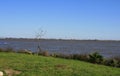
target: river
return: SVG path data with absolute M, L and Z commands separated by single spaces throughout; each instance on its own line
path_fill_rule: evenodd
M 16 50 L 23 49 L 28 49 L 34 52 L 37 51 L 37 47 L 40 42 L 40 45 L 41 49 L 47 51 L 51 53 L 56 53 L 71 54 L 80 54 L 89 53 L 96 52 L 96 51 L 100 53 L 101 54 L 106 57 L 119 56 L 120 54 L 120 41 L 106 41 L 90 40 L 63 40 L 47 39 L 43 39 L 39 41 L 32 39 L 0 39 L 0 48 L 8 48 L 8 47 L 12 48 Z

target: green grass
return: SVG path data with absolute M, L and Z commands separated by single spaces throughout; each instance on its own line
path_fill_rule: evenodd
M 0 52 L 0 71 L 3 71 L 8 68 L 16 70 L 21 71 L 21 74 L 17 75 L 18 76 L 120 76 L 120 68 L 115 68 L 101 65 L 93 64 L 85 62 L 74 60 L 70 60 L 57 58 L 47 57 L 31 55 L 22 54 L 14 53 L 4 53 Z

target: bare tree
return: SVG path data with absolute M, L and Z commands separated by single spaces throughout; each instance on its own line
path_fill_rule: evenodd
M 39 28 L 38 31 L 37 31 L 35 36 L 37 40 L 38 44 L 37 49 L 37 53 L 36 51 L 37 55 L 41 52 L 42 52 L 41 46 L 40 45 L 40 41 L 45 34 L 45 30 L 44 32 L 42 28 Z

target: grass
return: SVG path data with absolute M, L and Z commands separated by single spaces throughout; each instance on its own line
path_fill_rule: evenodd
M 8 53 L 0 52 L 0 71 L 4 71 L 6 69 L 11 69 L 16 70 L 22 72 L 18 75 L 14 75 L 17 76 L 120 76 L 120 68 L 116 68 L 102 65 L 93 64 L 85 62 L 74 60 L 65 59 L 49 57 L 39 56 L 34 55 L 30 55 L 15 53 Z

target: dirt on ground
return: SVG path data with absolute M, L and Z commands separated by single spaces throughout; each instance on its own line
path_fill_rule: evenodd
M 4 71 L 7 76 L 19 75 L 21 72 L 22 71 L 19 71 L 11 69 L 5 69 Z

